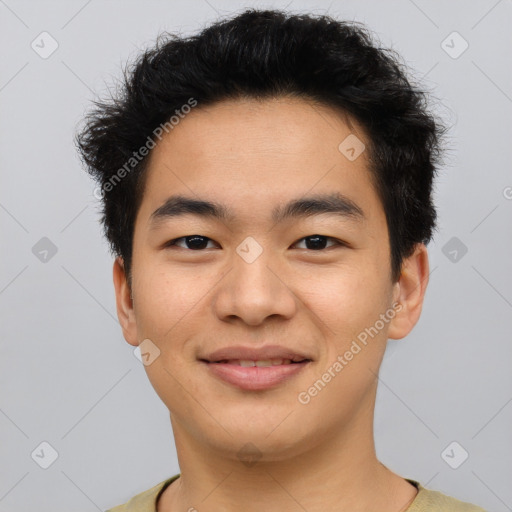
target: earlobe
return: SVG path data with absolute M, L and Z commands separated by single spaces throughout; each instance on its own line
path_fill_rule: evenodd
M 123 331 L 124 339 L 130 344 L 134 346 L 138 346 L 137 335 L 137 331 L 132 298 L 130 289 L 127 282 L 123 261 L 121 257 L 116 257 L 113 267 L 113 277 L 116 299 L 116 305 L 118 318 Z
M 412 255 L 403 261 L 401 274 L 395 288 L 394 301 L 400 304 L 395 309 L 396 313 L 390 324 L 388 332 L 388 337 L 392 339 L 399 339 L 403 338 L 409 334 L 419 319 L 421 312 L 425 294 L 428 283 L 429 273 L 428 251 L 425 245 L 421 243 L 416 245 L 415 249 Z

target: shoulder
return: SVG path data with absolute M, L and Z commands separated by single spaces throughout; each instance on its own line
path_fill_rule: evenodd
M 419 482 L 410 479 L 406 479 L 419 489 L 416 497 L 409 507 L 405 512 L 487 512 L 483 508 L 454 498 L 437 491 L 425 489 Z M 178 474 L 133 497 L 127 503 L 115 507 L 105 512 L 156 512 L 156 501 L 163 490 L 181 475 Z
M 427 489 L 417 482 L 409 479 L 407 480 L 418 488 L 418 493 L 416 497 L 409 507 L 405 512 L 429 512 L 433 511 L 438 512 L 486 512 L 483 508 L 457 499 L 437 491 Z
M 159 483 L 153 487 L 134 496 L 126 503 L 107 510 L 106 512 L 156 512 L 156 501 L 161 493 L 166 487 L 180 476 L 179 474 Z

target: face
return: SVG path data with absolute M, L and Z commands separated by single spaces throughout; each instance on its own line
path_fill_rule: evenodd
M 145 368 L 152 385 L 170 411 L 173 427 L 206 446 L 235 458 L 243 445 L 251 442 L 265 459 L 279 459 L 314 447 L 322 440 L 364 425 L 369 430 L 378 372 L 388 337 L 404 337 L 416 322 L 421 304 L 427 270 L 424 246 L 409 261 L 410 271 L 401 282 L 391 282 L 388 232 L 384 210 L 373 186 L 365 150 L 354 160 L 354 152 L 340 144 L 350 135 L 360 145 L 367 137 L 354 121 L 350 125 L 334 110 L 299 99 L 282 98 L 270 100 L 226 101 L 207 108 L 196 107 L 152 150 L 142 203 L 136 219 L 133 247 L 131 302 L 119 259 L 114 270 L 119 316 L 127 342 L 135 346 L 145 340 L 149 363 Z

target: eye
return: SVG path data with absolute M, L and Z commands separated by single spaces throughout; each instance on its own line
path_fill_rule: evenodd
M 296 245 L 305 241 L 306 249 L 317 250 L 315 251 L 326 249 L 327 241 L 331 241 L 334 243 L 330 247 L 338 245 L 339 246 L 345 246 L 346 244 L 341 241 L 336 239 L 332 237 L 314 234 L 303 238 L 298 241 L 293 245 Z M 298 248 L 304 248 L 303 246 Z
M 207 237 L 199 235 L 189 235 L 191 236 L 182 237 L 175 239 L 171 240 L 165 244 L 165 247 L 177 246 L 192 250 L 200 250 L 205 249 L 208 243 L 214 241 Z M 184 242 L 185 247 L 179 244 Z
M 208 248 L 208 242 L 216 243 L 213 240 L 201 235 L 191 235 L 171 240 L 165 244 L 165 248 L 175 246 L 190 250 L 199 251 Z M 333 246 L 347 246 L 343 241 L 327 236 L 314 234 L 303 238 L 293 245 L 296 246 L 304 241 L 305 241 L 305 247 L 301 247 L 309 250 L 320 251 Z M 330 241 L 331 245 L 326 245 Z

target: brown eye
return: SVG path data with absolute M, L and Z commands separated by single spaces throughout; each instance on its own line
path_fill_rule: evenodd
M 311 250 L 316 250 L 314 251 L 322 250 L 327 248 L 327 242 L 332 240 L 333 244 L 330 247 L 337 245 L 343 245 L 342 242 L 332 237 L 320 235 L 309 235 L 311 236 L 305 237 L 298 241 L 295 245 L 302 242 L 302 241 L 306 241 L 304 248 Z
M 165 246 L 167 247 L 176 246 L 192 250 L 201 250 L 206 248 L 209 241 L 214 242 L 207 237 L 199 235 L 189 235 L 191 236 L 182 237 L 169 241 Z M 184 242 L 185 247 L 179 244 Z

